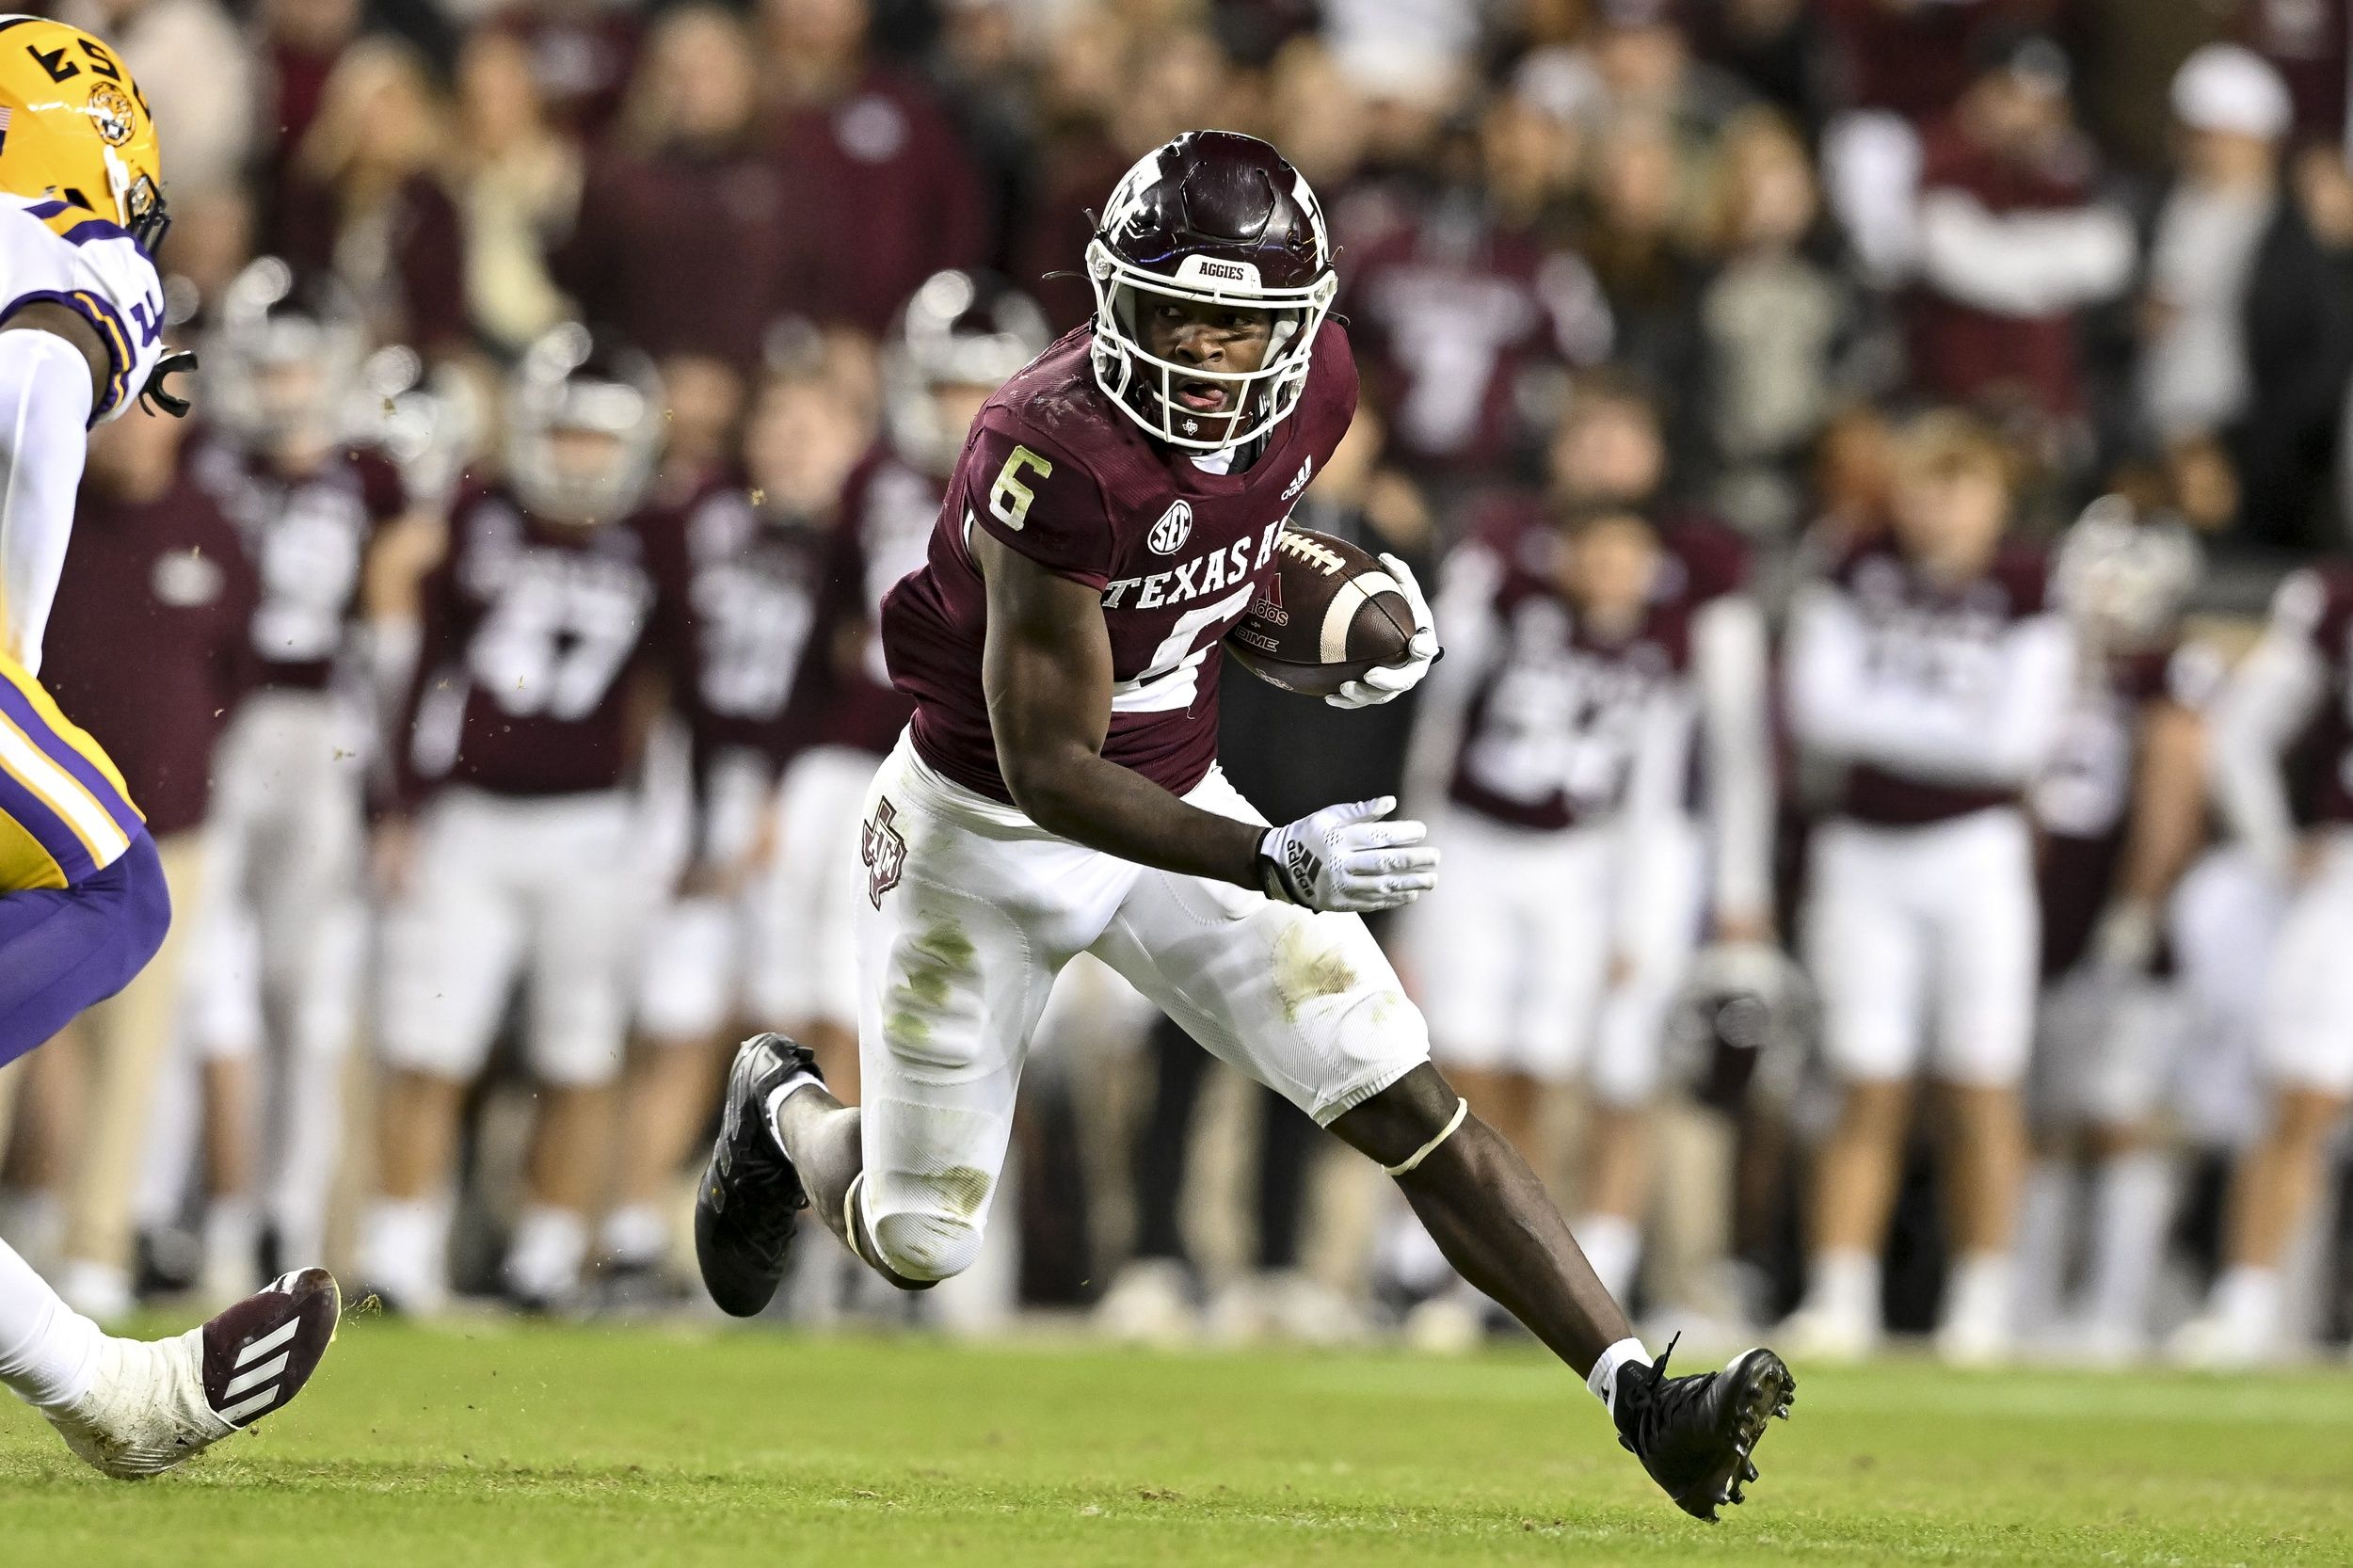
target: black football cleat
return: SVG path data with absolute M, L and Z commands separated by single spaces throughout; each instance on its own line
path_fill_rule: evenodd
M 1673 1342 L 1653 1366 L 1633 1365 L 1620 1368 L 1612 1414 L 1622 1443 L 1678 1506 L 1696 1518 L 1715 1523 L 1719 1504 L 1743 1502 L 1743 1485 L 1759 1478 L 1751 1455 L 1772 1416 L 1786 1417 L 1794 1399 L 1795 1382 L 1785 1363 L 1771 1350 L 1753 1348 L 1720 1371 L 1671 1378 L 1665 1373 Z
M 70 1407 L 45 1413 L 74 1452 L 104 1474 L 120 1479 L 136 1479 L 164 1472 L 283 1407 L 304 1388 L 327 1353 L 340 1321 L 341 1297 L 335 1279 L 325 1270 L 313 1268 L 282 1276 L 196 1329 L 166 1341 L 104 1338 L 90 1388 Z
M 713 1302 L 732 1317 L 753 1317 L 767 1307 L 783 1277 L 798 1213 L 809 1206 L 807 1192 L 774 1134 L 768 1112 L 769 1096 L 778 1088 L 803 1075 L 822 1081 L 811 1050 L 796 1042 L 773 1032 L 755 1035 L 740 1046 L 728 1080 L 720 1129 L 697 1194 L 695 1220 L 696 1250 L 702 1280 Z

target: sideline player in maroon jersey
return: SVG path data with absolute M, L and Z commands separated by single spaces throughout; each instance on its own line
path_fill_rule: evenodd
M 862 1108 L 844 1107 L 821 1082 L 807 1047 L 770 1033 L 745 1042 L 729 1080 L 722 1131 L 697 1201 L 697 1249 L 707 1288 L 728 1312 L 756 1313 L 774 1293 L 804 1207 L 894 1284 L 920 1289 L 974 1261 L 1007 1144 L 1023 1056 L 1057 970 L 1092 951 L 1220 1056 L 1276 1089 L 1391 1174 L 1460 1273 L 1515 1314 L 1608 1403 L 1622 1440 L 1680 1507 L 1705 1518 L 1756 1474 L 1749 1452 L 1793 1386 L 1778 1356 L 1753 1350 L 1722 1372 L 1670 1379 L 1636 1338 L 1530 1171 L 1430 1064 L 1426 1028 L 1358 914 L 1402 904 L 1434 885 L 1437 860 L 1418 824 L 1384 821 L 1390 799 L 1334 807 L 1270 828 L 1216 769 L 1218 641 L 1259 593 L 1289 506 L 1337 446 L 1354 410 L 1355 382 L 1345 332 L 1325 317 L 1337 284 L 1321 213 L 1304 179 L 1267 144 L 1236 134 L 1180 135 L 1123 176 L 1085 257 L 1096 312 L 988 400 L 968 440 L 923 569 L 892 591 L 882 623 L 894 681 L 916 699 L 914 723 L 875 780 L 862 834 L 869 904 L 860 935 Z M 1421 603 L 1407 655 L 1326 699 L 1355 707 L 1387 700 L 1420 680 L 1439 649 Z M 1410 572 L 1392 557 L 1387 567 L 1417 601 Z
M 2011 1326 L 2010 1245 L 2027 1150 L 2021 1088 L 2030 1051 L 2039 948 L 2031 831 L 2021 800 L 2055 747 L 2073 682 L 2073 641 L 2066 620 L 2048 605 L 2041 552 L 2005 542 L 2011 504 L 2008 454 L 1964 415 L 1925 414 L 1903 437 L 1897 466 L 1893 538 L 1854 549 L 1792 607 L 1785 678 L 1791 729 L 1807 758 L 1839 775 L 1836 808 L 1811 841 L 1803 948 L 1821 997 L 1823 1054 L 1840 1081 L 1840 1111 L 1818 1160 L 1812 1200 L 1808 1298 L 1786 1330 L 1827 1358 L 1865 1354 L 1881 1336 L 1880 1249 L 1894 1202 L 1915 1076 L 1936 1080 L 1946 1142 L 1953 1255 L 1937 1345 L 1948 1359 L 1981 1364 L 2006 1355 Z
M 706 1128 L 712 1094 L 730 1054 L 721 1048 L 746 1017 L 781 1016 L 779 975 L 799 966 L 777 913 L 776 884 L 811 879 L 820 852 L 798 845 L 776 855 L 777 772 L 811 728 L 803 689 L 818 643 L 826 566 L 840 530 L 842 482 L 865 438 L 865 422 L 825 377 L 802 369 L 772 376 L 754 397 L 736 466 L 675 507 L 650 508 L 641 523 L 657 585 L 654 645 L 692 758 L 683 797 L 656 808 L 682 827 L 680 861 L 647 933 L 636 999 L 638 1042 L 620 1093 L 630 1111 L 620 1128 L 612 1206 L 601 1224 L 599 1291 L 607 1311 L 665 1301 L 670 1289 L 659 1268 L 672 1239 L 665 1194 Z
M 1579 1079 L 1589 1085 L 1596 1119 L 1635 1117 L 1657 1091 L 1667 1012 L 1683 979 L 1699 924 L 1700 851 L 1682 812 L 1695 722 L 1689 606 L 1658 591 L 1672 565 L 1650 520 L 1631 507 L 1600 504 L 1557 518 L 1530 518 L 1456 551 L 1441 594 L 1452 653 L 1425 695 L 1410 797 L 1429 799 L 1449 843 L 1448 877 L 1404 920 L 1437 1057 L 1471 1101 L 1540 1169 L 1558 1168 L 1558 1150 L 1545 1148 L 1547 1099 Z M 1645 1162 L 1620 1158 L 1614 1139 L 1588 1135 L 1577 1232 L 1602 1285 L 1622 1298 L 1634 1282 L 1646 1194 Z M 1484 1315 L 1484 1304 L 1456 1291 L 1432 1301 L 1410 1326 L 1425 1344 L 1459 1344 Z
M 2353 566 L 2338 559 L 2297 571 L 2278 590 L 2265 637 L 2233 671 L 2212 716 L 2213 784 L 2224 818 L 2290 901 L 2268 964 L 2258 1041 L 2269 1100 L 2265 1127 L 2234 1171 L 2226 1212 L 2222 1265 L 2202 1311 L 2175 1334 L 2167 1348 L 2177 1360 L 2213 1368 L 2241 1367 L 2288 1354 L 2283 1274 L 2287 1251 L 2323 1192 L 2330 1148 L 2353 1097 Z
M 284 262 L 266 256 L 248 265 L 224 293 L 205 352 L 207 404 L 216 427 L 190 456 L 191 471 L 235 524 L 261 584 L 248 638 L 252 687 L 235 707 L 216 759 L 206 899 L 189 1041 L 200 1062 L 204 1117 L 216 1147 L 203 1228 L 206 1294 L 229 1300 L 249 1288 L 264 1220 L 280 1256 L 312 1256 L 320 1249 L 342 1130 L 343 1071 L 359 1003 L 363 952 L 364 774 L 373 761 L 374 702 L 358 665 L 394 641 L 381 600 L 403 541 L 438 532 L 438 520 L 415 509 L 399 471 L 381 450 L 349 438 L 367 408 L 360 381 L 368 334 L 357 303 L 329 277 L 297 280 Z
M 657 459 L 662 395 L 649 361 L 566 324 L 533 344 L 511 381 L 503 481 L 463 492 L 453 508 L 448 553 L 423 584 L 421 653 L 400 735 L 398 808 L 378 829 L 376 870 L 387 894 L 377 1035 L 389 1071 L 379 1108 L 379 1192 L 361 1224 L 361 1271 L 392 1305 L 429 1312 L 445 1295 L 446 1193 L 462 1093 L 485 1064 L 515 981 L 526 991 L 525 1055 L 542 1088 L 521 1212 L 504 1264 L 509 1297 L 533 1308 L 561 1304 L 576 1288 L 587 1243 L 585 1218 L 607 1147 L 608 1089 L 621 1063 L 644 867 L 628 778 L 641 731 L 630 697 L 656 602 L 645 536 L 632 523 Z
M 2070 1354 L 2096 1363 L 2121 1366 L 2145 1352 L 2149 1304 L 2173 1216 L 2177 1166 L 2159 1126 L 2179 1068 L 2183 994 L 2158 963 L 2168 901 L 2207 839 L 2203 712 L 2220 677 L 2217 655 L 2181 637 L 2181 611 L 2201 568 L 2200 551 L 2185 523 L 2111 493 L 2093 502 L 2058 544 L 2053 570 L 2053 595 L 2077 631 L 2077 680 L 2051 762 L 2028 797 L 2041 841 L 2040 887 L 2043 993 L 2030 1097 L 2039 1147 L 2019 1220 L 2019 1322 L 2057 1322 Z M 2071 1311 L 2060 1306 L 2071 1230 L 2080 1230 L 2085 1268 Z M 2081 1225 L 2070 1224 L 2083 1187 Z

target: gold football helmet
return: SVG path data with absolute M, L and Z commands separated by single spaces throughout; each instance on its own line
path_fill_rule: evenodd
M 55 196 L 120 226 L 152 257 L 168 227 L 157 132 L 144 96 L 127 68 L 103 41 L 81 30 L 48 18 L 0 14 L 0 190 L 26 197 Z

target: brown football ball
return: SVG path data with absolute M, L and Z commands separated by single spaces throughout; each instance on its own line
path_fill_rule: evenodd
M 1282 689 L 1308 696 L 1325 696 L 1374 667 L 1404 658 L 1417 627 L 1413 610 L 1387 568 L 1365 550 L 1333 535 L 1289 525 L 1276 536 L 1274 570 L 1244 616 L 1223 639 L 1228 651 L 1255 675 Z

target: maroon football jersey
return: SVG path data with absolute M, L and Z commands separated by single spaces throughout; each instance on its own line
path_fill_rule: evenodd
M 256 575 L 232 527 L 207 492 L 183 476 L 164 495 L 146 503 L 120 502 L 86 487 L 77 501 L 73 531 L 43 641 L 41 680 L 67 714 L 99 740 L 117 764 L 152 835 L 162 837 L 197 827 L 206 815 L 214 746 L 255 667 L 247 648 L 248 629 L 258 597 Z
M 1854 550 L 1833 571 L 1831 581 L 1849 595 L 1865 627 L 1869 679 L 1898 683 L 1916 702 L 1932 705 L 1946 694 L 1962 694 L 1985 678 L 1999 642 L 2017 622 L 2044 612 L 2048 571 L 2042 552 L 2026 546 L 2005 546 L 1984 576 L 1957 588 L 1939 585 L 1918 572 L 1892 544 L 1880 540 Z M 1885 825 L 1922 825 L 2015 802 L 2018 791 L 1994 787 L 1961 787 L 1902 776 L 1865 761 L 1848 770 L 1840 809 L 1851 819 Z
M 641 525 L 659 594 L 658 636 L 699 758 L 725 750 L 748 748 L 778 762 L 797 741 L 787 722 L 791 701 L 814 642 L 828 531 L 808 521 L 771 520 L 754 505 L 740 480 L 709 487 L 680 509 L 650 514 Z
M 1272 566 L 1274 539 L 1299 495 L 1330 457 L 1353 418 L 1357 380 L 1344 330 L 1329 322 L 1320 331 L 1305 389 L 1296 411 L 1274 427 L 1257 461 L 1241 472 L 1213 474 L 1178 452 L 1155 444 L 1096 388 L 1089 363 L 1092 328 L 1074 329 L 989 399 L 968 440 L 930 543 L 927 565 L 890 592 L 882 613 L 885 648 L 893 682 L 916 701 L 913 731 L 919 753 L 948 778 L 1002 802 L 1011 800 L 999 770 L 980 675 L 985 626 L 985 589 L 968 545 L 969 529 L 983 528 L 1006 547 L 1099 593 L 1112 653 L 1114 692 L 1104 757 L 1180 793 L 1195 785 L 1215 762 L 1220 639 L 1243 615 Z
M 821 642 L 825 668 L 810 672 L 818 693 L 810 744 L 839 745 L 887 755 L 909 720 L 914 705 L 892 685 L 879 626 L 884 599 L 899 581 L 924 567 L 931 536 L 939 517 L 943 492 L 939 484 L 879 444 L 861 460 L 845 484 L 840 522 L 830 535 L 821 607 Z
M 532 520 L 503 488 L 463 492 L 453 509 L 448 554 L 424 582 L 419 672 L 408 709 L 400 772 L 403 798 L 412 807 L 440 782 L 461 782 L 502 794 L 537 796 L 611 789 L 619 785 L 630 759 L 624 676 L 647 644 L 656 596 L 646 535 L 637 523 L 568 529 Z
M 1561 537 L 1550 525 L 1539 524 L 1469 547 L 1493 553 L 1497 580 L 1491 606 L 1493 655 L 1479 676 L 1464 721 L 1449 792 L 1453 801 L 1487 816 L 1530 829 L 1559 830 L 1613 810 L 1623 803 L 1634 767 L 1647 705 L 1662 689 L 1685 679 L 1689 664 L 1689 608 L 1680 599 L 1660 599 L 1631 635 L 1612 641 L 1597 637 L 1558 585 Z
M 190 458 L 191 472 L 234 522 L 259 575 L 261 597 L 249 630 L 260 686 L 322 689 L 330 680 L 359 613 L 359 597 L 365 554 L 377 529 L 408 509 L 409 501 L 399 472 L 384 455 L 368 448 L 353 448 L 332 455 L 312 473 L 293 480 L 277 472 L 263 456 L 215 439 L 201 443 Z

